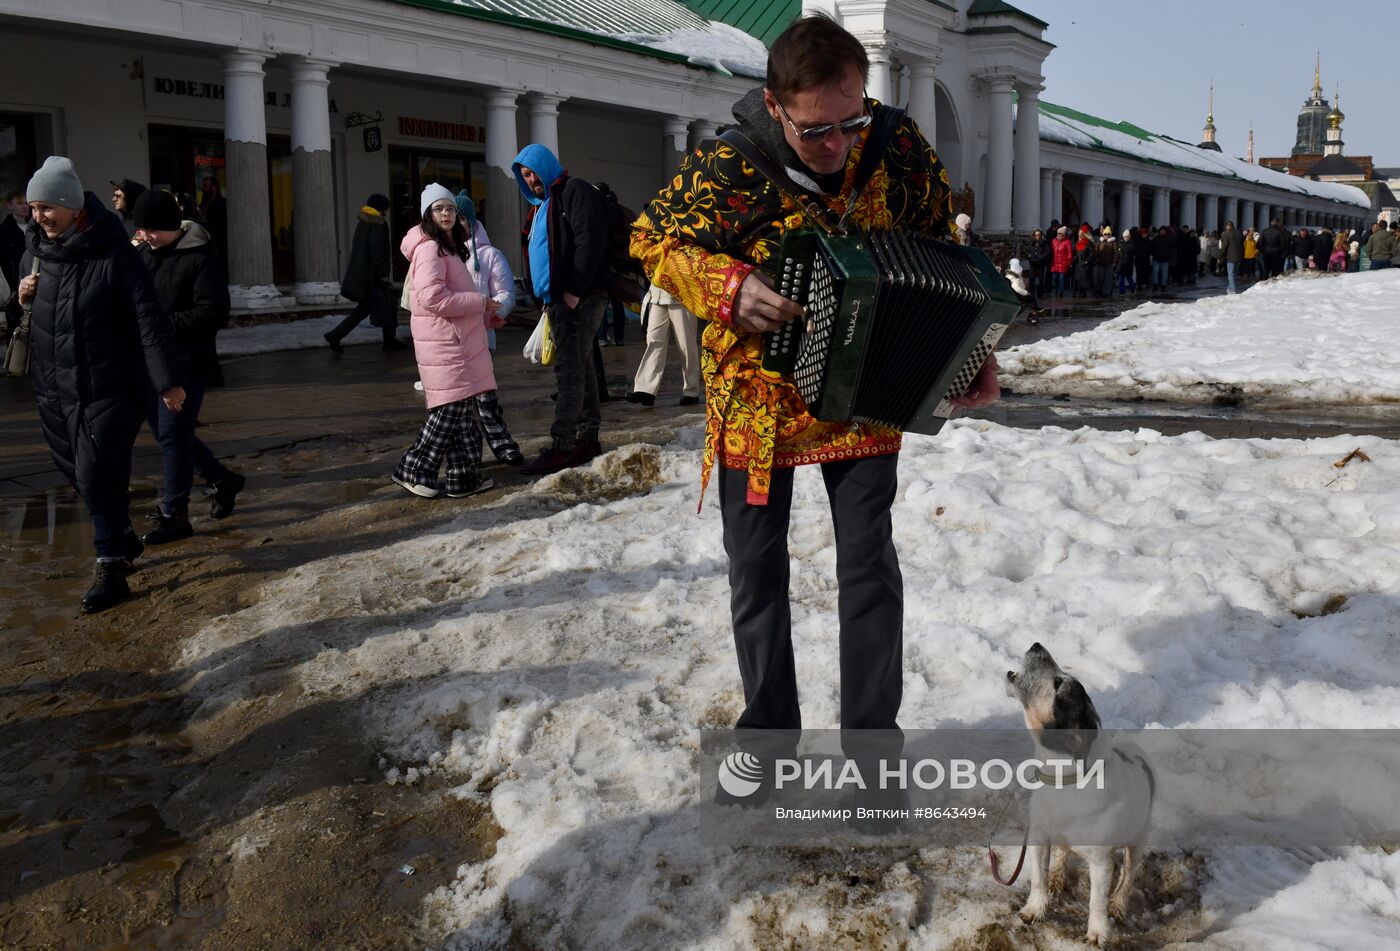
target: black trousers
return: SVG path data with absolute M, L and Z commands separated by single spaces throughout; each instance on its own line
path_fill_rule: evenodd
M 902 696 L 902 578 L 892 537 L 891 508 L 897 489 L 897 454 L 822 464 L 836 539 L 840 662 L 840 727 L 857 730 L 894 730 Z M 746 705 L 737 725 L 739 729 L 794 730 L 801 728 L 792 639 L 789 585 L 788 530 L 793 491 L 794 469 L 774 468 L 766 507 L 746 503 L 747 472 L 719 467 L 719 489 L 725 548 L 729 558 L 732 622 Z
M 371 318 L 371 323 L 380 327 L 385 345 L 392 343 L 396 336 L 397 309 L 396 302 L 392 296 L 392 289 L 381 283 L 376 283 L 369 287 L 362 300 L 353 309 L 328 335 L 338 341 L 344 338 L 363 320 L 367 317 Z M 389 317 L 390 307 L 394 308 L 394 317 Z

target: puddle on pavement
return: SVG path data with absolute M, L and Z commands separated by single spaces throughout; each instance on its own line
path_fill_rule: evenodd
M 0 501 L 0 532 L 7 541 L 19 543 L 21 563 L 28 563 L 57 555 L 91 556 L 93 531 L 90 517 L 70 489 L 55 489 L 33 495 Z

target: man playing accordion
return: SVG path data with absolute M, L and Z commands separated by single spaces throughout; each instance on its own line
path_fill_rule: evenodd
M 800 306 L 777 293 L 761 266 L 777 253 L 785 231 L 812 226 L 811 215 L 830 215 L 863 230 L 901 229 L 942 237 L 951 235 L 951 190 L 942 165 L 912 119 L 900 119 L 882 159 L 850 208 L 858 163 L 882 106 L 863 94 L 869 61 L 859 41 L 824 15 L 796 19 L 771 46 L 766 82 L 733 107 L 740 131 L 787 174 L 781 189 L 724 141 L 706 142 L 686 158 L 677 175 L 635 222 L 630 249 L 653 280 L 707 323 L 701 346 L 708 418 L 702 469 L 702 496 L 717 465 L 724 545 L 730 561 L 731 611 L 746 704 L 738 729 L 796 730 L 801 726 L 791 633 L 787 539 L 795 466 L 820 463 L 832 514 L 837 551 L 840 635 L 840 725 L 842 729 L 895 729 L 902 692 L 902 580 L 890 527 L 902 433 L 891 428 L 814 420 L 792 382 L 762 368 L 763 334 L 803 315 Z M 998 397 L 994 359 L 988 359 L 958 406 L 982 406 Z

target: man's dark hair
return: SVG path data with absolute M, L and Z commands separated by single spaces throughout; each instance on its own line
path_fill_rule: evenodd
M 431 208 L 423 212 L 421 223 L 424 233 L 433 239 L 438 246 L 438 255 L 442 257 L 456 255 L 460 260 L 465 261 L 468 255 L 467 236 L 462 216 L 458 215 L 450 232 L 445 234 L 433 219 Z
M 387 213 L 390 207 L 390 200 L 384 195 L 380 193 L 372 193 L 365 201 L 366 206 L 372 208 L 382 214 Z
M 6 195 L 4 201 L 7 204 L 19 198 L 25 197 L 24 193 L 20 191 L 12 191 Z
M 773 42 L 768 59 L 766 83 L 770 93 L 779 98 L 802 89 L 830 84 L 841 79 L 848 63 L 857 67 L 864 85 L 868 78 L 869 62 L 866 50 L 858 40 L 825 14 L 815 13 L 795 20 Z

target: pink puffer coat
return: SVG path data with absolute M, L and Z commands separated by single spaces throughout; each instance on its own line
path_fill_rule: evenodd
M 429 409 L 497 389 L 493 367 L 487 344 L 484 296 L 478 293 L 469 267 L 455 255 L 440 255 L 438 244 L 425 234 L 421 226 L 414 226 L 405 234 L 399 249 L 410 262 L 408 280 L 411 284 L 410 304 L 412 341 Z

